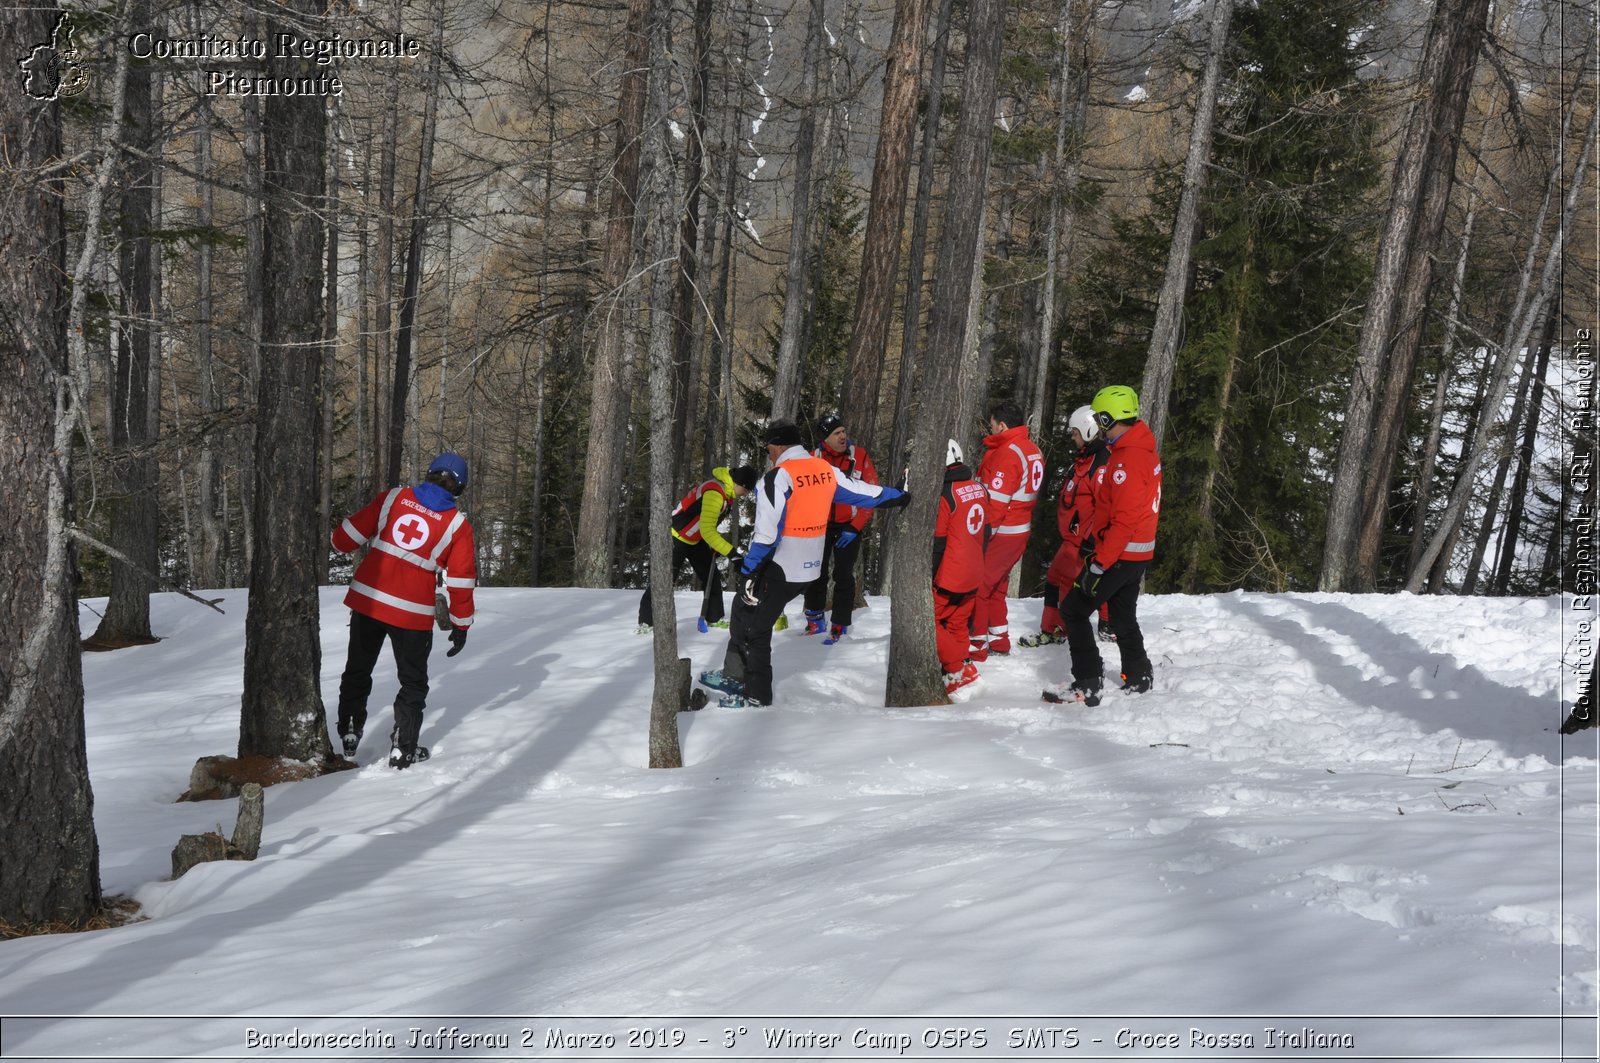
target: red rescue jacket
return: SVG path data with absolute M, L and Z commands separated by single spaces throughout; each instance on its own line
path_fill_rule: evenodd
M 1026 425 L 1020 425 L 983 439 L 987 450 L 980 466 L 977 478 L 988 492 L 987 521 L 994 534 L 1027 534 L 1030 530 L 1033 511 L 1044 477 L 1044 465 L 1041 452 L 1031 439 Z
M 1145 422 L 1138 421 L 1117 439 L 1109 443 L 1110 458 L 1094 475 L 1094 507 L 1088 530 L 1096 539 L 1094 559 L 1103 569 L 1120 560 L 1141 561 L 1153 558 L 1161 502 L 1162 468 L 1153 434 Z
M 838 469 L 848 477 L 854 477 L 868 484 L 879 485 L 875 466 L 867 452 L 862 448 L 851 442 L 843 453 L 835 453 L 825 445 L 818 446 L 813 452 L 813 456 L 821 458 Z M 847 504 L 835 503 L 830 519 L 831 524 L 851 524 L 858 532 L 864 528 L 871 515 L 871 510 Z
M 450 621 L 457 627 L 469 627 L 474 619 L 475 553 L 472 527 L 443 489 L 429 483 L 415 488 L 396 488 L 377 496 L 365 508 L 346 518 L 330 537 L 335 549 L 348 554 L 370 540 L 371 549 L 356 570 L 344 601 L 351 609 L 398 628 L 422 631 L 433 626 L 437 576 L 442 572 L 450 604 Z M 439 505 L 448 500 L 451 506 L 436 510 L 423 503 L 422 497 Z
M 971 470 L 963 464 L 948 467 L 938 506 L 935 532 L 934 583 L 936 587 L 954 594 L 970 592 L 978 587 L 984 566 L 984 547 L 987 493 L 982 485 L 971 479 Z
M 1076 550 L 1085 538 L 1094 510 L 1094 473 L 1109 460 L 1109 450 L 1103 439 L 1097 438 L 1075 456 L 1072 472 L 1062 488 L 1058 501 L 1057 515 L 1062 544 Z

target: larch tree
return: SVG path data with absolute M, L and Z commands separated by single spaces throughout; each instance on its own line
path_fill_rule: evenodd
M 602 288 L 596 309 L 599 319 L 591 380 L 589 431 L 575 544 L 575 581 L 578 586 L 596 588 L 609 586 L 615 548 L 617 493 L 626 465 L 626 438 L 630 415 L 633 368 L 630 277 L 635 259 L 635 217 L 639 183 L 641 140 L 647 85 L 649 0 L 629 0 L 624 36 L 624 64 L 618 92 L 612 163 L 608 176 L 608 209 L 601 279 Z
M 1235 0 L 1212 0 L 1207 57 L 1183 172 L 1183 182 L 1140 393 L 1140 412 L 1159 442 L 1165 430 L 1179 344 L 1182 312 L 1189 285 L 1190 261 L 1211 152 L 1218 92 Z
M 255 455 L 254 521 L 256 529 L 245 630 L 244 676 L 239 753 L 312 761 L 326 760 L 331 750 L 320 686 L 320 613 L 317 580 L 319 554 L 329 549 L 318 519 L 321 362 L 326 348 L 323 335 L 325 223 L 319 212 L 324 196 L 326 135 L 324 102 L 319 96 L 267 96 L 262 115 L 264 152 L 263 307 Z M 319 37 L 321 8 L 315 0 L 287 0 L 269 11 L 269 32 Z M 315 60 L 272 55 L 265 70 L 273 78 L 317 77 Z
M 0 24 L 0 54 L 27 58 L 20 76 L 6 79 L 0 102 L 0 240 L 11 258 L 0 277 L 0 359 L 7 385 L 0 389 L 0 457 L 8 471 L 9 488 L 3 528 L 10 575 L 0 603 L 0 822 L 7 852 L 0 864 L 0 921 L 22 924 L 49 921 L 81 923 L 101 904 L 97 841 L 85 745 L 84 699 L 75 592 L 77 566 L 70 526 L 73 517 L 70 463 L 82 381 L 75 380 L 68 356 L 69 305 L 63 175 L 59 55 L 57 34 L 69 20 L 49 7 L 16 10 Z M 115 153 L 107 148 L 86 213 L 92 227 L 76 275 L 81 282 L 95 256 L 100 201 Z M 121 118 L 127 59 L 120 55 L 113 89 L 112 134 Z
M 892 604 L 886 706 L 946 704 L 936 646 L 932 596 L 931 541 L 940 495 L 947 438 L 960 435 L 961 367 L 965 349 L 970 346 L 974 280 L 982 265 L 983 202 L 987 188 L 997 81 L 1005 19 L 1005 0 L 973 0 L 969 8 L 968 43 L 960 112 L 952 148 L 950 176 L 930 314 L 929 338 L 917 392 L 916 428 L 911 445 L 911 502 L 892 520 L 890 549 L 897 588 Z
M 1404 415 L 1404 405 L 1385 401 L 1390 394 L 1409 395 L 1421 332 L 1403 348 L 1396 341 L 1411 322 L 1403 314 L 1425 307 L 1427 286 L 1444 221 L 1443 200 L 1447 200 L 1454 176 L 1457 142 L 1463 125 L 1468 94 L 1487 22 L 1489 0 L 1442 0 L 1435 7 L 1416 81 L 1417 95 L 1409 113 L 1392 180 L 1389 202 L 1380 229 L 1374 273 L 1351 376 L 1330 497 L 1319 587 L 1326 591 L 1372 589 L 1377 573 L 1358 559 L 1362 524 L 1372 505 L 1387 505 L 1386 487 L 1393 472 L 1393 453 L 1377 446 L 1379 437 L 1392 439 L 1385 421 Z
M 772 394 L 771 411 L 772 420 L 794 419 L 800 407 L 802 367 L 810 306 L 806 281 L 810 274 L 807 264 L 812 243 L 811 220 L 812 178 L 816 141 L 820 57 L 825 29 L 823 0 L 809 0 L 809 13 L 803 53 L 803 86 L 798 130 L 795 145 L 795 175 L 790 211 L 791 225 L 787 261 L 786 280 Z
M 672 67 L 667 44 L 671 0 L 649 0 L 647 23 L 649 70 L 643 131 L 640 206 L 646 215 L 645 237 L 650 309 L 647 344 L 650 401 L 649 584 L 655 613 L 652 628 L 654 683 L 649 734 L 649 766 L 667 768 L 683 766 L 677 731 L 677 712 L 682 709 L 683 667 L 678 656 L 676 607 L 673 595 L 673 543 L 669 520 L 674 500 L 674 334 L 673 293 L 677 261 L 677 189 L 668 142 Z
M 155 641 L 150 624 L 150 594 L 157 590 L 159 497 L 157 460 L 148 451 L 159 432 L 159 393 L 152 385 L 159 341 L 155 295 L 159 281 L 159 243 L 152 236 L 157 227 L 155 190 L 161 146 L 160 116 L 154 104 L 159 79 L 148 60 L 131 64 L 126 91 L 124 135 L 134 150 L 124 155 L 119 216 L 121 319 L 116 329 L 117 357 L 111 389 L 111 465 L 115 487 L 111 507 L 111 544 L 120 556 L 111 558 L 111 590 L 103 618 L 88 645 L 109 649 Z M 129 7 L 132 25 L 147 25 L 151 20 L 150 0 L 137 0 Z
M 854 319 L 847 361 L 841 415 L 853 438 L 871 449 L 875 441 L 876 418 L 884 360 L 891 323 L 914 135 L 927 10 L 927 0 L 897 0 L 886 62 L 878 144 L 873 170 Z

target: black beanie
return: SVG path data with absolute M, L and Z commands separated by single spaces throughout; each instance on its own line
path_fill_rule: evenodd
M 837 414 L 830 414 L 821 418 L 818 423 L 817 430 L 819 442 L 844 425 L 843 421 Z
M 803 439 L 799 428 L 793 421 L 780 421 L 769 425 L 763 437 L 764 445 L 789 447 L 796 446 L 803 446 Z
M 742 487 L 748 491 L 753 491 L 758 479 L 756 471 L 752 467 L 745 465 L 741 465 L 730 470 L 730 479 L 736 485 Z

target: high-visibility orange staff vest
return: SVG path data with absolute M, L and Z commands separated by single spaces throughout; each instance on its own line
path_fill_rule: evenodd
M 807 456 L 782 462 L 779 467 L 787 473 L 793 485 L 793 490 L 785 506 L 783 536 L 787 539 L 821 538 L 826 532 L 837 483 L 833 466 L 821 458 Z

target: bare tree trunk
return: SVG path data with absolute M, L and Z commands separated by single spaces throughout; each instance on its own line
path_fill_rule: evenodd
M 1183 184 L 1141 388 L 1140 414 L 1160 442 L 1164 432 L 1180 337 L 1180 322 L 1189 284 L 1190 260 L 1198 224 L 1200 201 L 1206 181 L 1206 169 L 1210 156 L 1221 68 L 1235 0 L 1212 0 L 1207 58 L 1183 174 Z
M 811 242 L 810 219 L 813 162 L 820 59 L 824 29 L 824 0 L 810 0 L 808 24 L 802 60 L 804 82 L 795 152 L 795 179 L 791 205 L 791 229 L 786 268 L 786 285 L 771 408 L 772 420 L 789 420 L 795 418 L 799 408 L 801 365 L 804 351 L 803 340 L 808 318 L 807 279 L 807 253 Z
M 371 302 L 374 285 L 373 260 L 370 215 L 372 164 L 372 145 L 370 136 L 363 150 L 362 195 L 359 217 L 356 298 L 356 377 L 355 402 L 356 440 L 354 460 L 356 499 L 368 499 L 375 494 L 371 456 L 375 449 L 371 436 L 371 405 L 369 398 L 372 384 L 371 361 L 373 346 L 369 338 L 373 326 Z
M 898 464 L 905 460 L 915 402 L 916 382 L 918 375 L 921 306 L 927 238 L 940 118 L 942 111 L 944 76 L 953 0 L 941 0 L 933 29 L 935 43 L 931 65 L 918 170 L 918 182 L 909 252 L 901 350 L 890 447 L 885 458 L 889 463 Z M 886 554 L 882 575 L 882 590 L 887 594 L 892 586 L 894 551 Z
M 1415 256 L 1401 281 L 1387 367 L 1388 381 L 1376 400 L 1376 414 L 1372 422 L 1355 557 L 1355 590 L 1377 590 L 1383 540 L 1388 524 L 1390 494 L 1408 412 L 1412 404 L 1413 384 L 1425 334 L 1433 279 L 1434 257 L 1432 253 Z M 1416 234 L 1431 249 L 1442 241 L 1451 191 L 1455 182 L 1455 163 L 1458 135 L 1434 140 L 1439 159 L 1425 174 Z M 1459 97 L 1458 107 L 1464 111 L 1469 84 L 1450 86 Z
M 1571 231 L 1589 163 L 1595 146 L 1597 129 L 1600 124 L 1600 106 L 1593 113 L 1570 184 L 1560 223 L 1552 239 L 1536 292 L 1524 311 L 1510 321 L 1501 349 L 1505 355 L 1487 389 L 1487 409 L 1498 409 L 1506 394 L 1514 352 L 1522 350 L 1530 338 L 1535 321 L 1540 319 L 1553 295 L 1563 254 L 1566 234 Z M 1415 593 L 1452 530 L 1463 519 L 1471 491 L 1475 471 L 1486 455 L 1493 432 L 1485 431 L 1480 434 L 1462 464 L 1461 474 L 1446 510 L 1441 526 L 1435 533 L 1407 584 L 1407 590 Z M 1560 180 L 1561 161 L 1558 157 L 1554 172 L 1555 179 Z
M 198 241 L 196 252 L 197 320 L 193 341 L 199 378 L 200 406 L 204 415 L 213 415 L 221 408 L 212 340 L 215 312 L 213 292 L 213 243 L 209 233 L 215 222 L 215 196 L 212 155 L 212 112 L 208 96 L 197 91 L 195 105 L 196 179 L 197 189 L 196 226 L 207 234 Z M 225 530 L 221 500 L 222 458 L 212 431 L 206 431 L 202 438 L 197 470 L 198 484 L 198 540 L 192 582 L 199 587 L 214 588 L 224 585 L 222 570 Z M 198 38 L 204 24 L 201 0 L 195 0 L 191 13 L 191 32 Z
M 912 444 L 912 502 L 893 516 L 890 545 L 897 588 L 893 601 L 886 706 L 946 704 L 936 646 L 932 596 L 931 539 L 938 503 L 946 438 L 959 434 L 959 371 L 968 334 L 974 271 L 981 260 L 982 210 L 988 177 L 997 77 L 1005 17 L 1004 0 L 973 0 L 969 9 L 967 66 L 963 81 L 962 104 L 952 151 L 951 178 L 932 303 L 927 356 L 918 390 L 918 430 Z
M 150 626 L 150 595 L 158 589 L 153 575 L 158 567 L 158 466 L 147 450 L 159 433 L 159 424 L 151 419 L 152 395 L 151 383 L 157 364 L 153 354 L 158 345 L 155 295 L 159 270 L 159 244 L 151 235 L 157 227 L 155 185 L 161 138 L 155 100 L 156 82 L 148 63 L 130 67 L 126 95 L 127 134 L 136 149 L 126 157 L 120 215 L 122 320 L 117 330 L 119 354 L 112 396 L 113 412 L 111 456 L 117 487 L 111 508 L 110 544 L 134 564 L 111 558 L 111 591 L 106 610 L 88 645 L 109 648 L 156 641 Z M 154 19 L 148 0 L 138 0 L 129 8 L 133 25 L 147 25 Z
M 650 275 L 648 348 L 650 405 L 649 576 L 655 611 L 653 629 L 654 684 L 649 731 L 649 764 L 653 769 L 682 767 L 676 716 L 684 707 L 677 641 L 677 622 L 672 582 L 670 515 L 675 498 L 673 474 L 675 427 L 672 415 L 674 362 L 673 263 L 677 261 L 674 218 L 678 216 L 677 191 L 667 142 L 671 67 L 666 42 L 672 0 L 651 0 L 646 30 L 649 40 L 649 84 L 643 132 L 645 158 L 640 189 L 640 203 L 648 215 L 646 259 Z
M 696 0 L 694 7 L 694 29 L 689 112 L 690 121 L 685 144 L 685 201 L 676 249 L 677 278 L 673 340 L 673 460 L 668 483 L 677 484 L 684 476 L 683 467 L 692 461 L 695 418 L 691 415 L 698 405 L 694 398 L 701 385 L 701 368 L 695 323 L 705 318 L 699 284 L 702 186 L 706 178 L 706 135 L 709 113 L 711 42 L 714 0 Z
M 1432 480 L 1438 457 L 1450 383 L 1454 375 L 1456 342 L 1465 286 L 1465 278 L 1477 213 L 1476 179 L 1468 184 L 1468 197 L 1459 253 L 1454 272 L 1444 338 L 1440 353 L 1440 369 L 1436 383 L 1429 428 L 1416 484 L 1416 513 L 1408 559 L 1408 571 L 1415 567 L 1425 544 L 1427 516 L 1432 490 Z M 1489 125 L 1486 120 L 1480 133 L 1479 148 L 1486 142 Z
M 393 389 L 390 402 L 386 481 L 390 486 L 402 483 L 407 476 L 402 459 L 408 404 L 412 397 L 411 381 L 413 336 L 422 267 L 422 247 L 429 219 L 429 201 L 443 46 L 444 11 L 441 7 L 437 14 L 437 32 L 435 37 L 428 91 L 422 124 L 422 135 L 408 237 L 403 287 L 395 349 Z
M 575 582 L 579 587 L 609 587 L 615 543 L 615 497 L 626 466 L 626 434 L 630 415 L 631 337 L 630 273 L 634 259 L 635 203 L 639 186 L 640 146 L 646 95 L 646 65 L 648 61 L 648 0 L 629 0 L 624 70 L 619 90 L 615 151 L 609 177 L 609 215 L 605 244 L 599 326 L 592 376 L 590 426 L 575 549 Z
M 242 387 L 243 394 L 254 394 L 259 390 L 261 373 L 261 350 L 264 310 L 263 245 L 264 207 L 261 97 L 250 95 L 242 98 L 244 129 L 242 156 L 245 220 L 244 290 L 246 350 L 250 368 Z M 244 585 L 254 564 L 256 536 L 251 486 L 255 478 L 256 435 L 260 411 L 236 442 L 237 488 L 240 528 L 230 560 L 236 578 L 232 585 Z M 262 17 L 246 8 L 245 36 L 259 39 L 264 31 Z
M 1080 155 L 1076 150 L 1069 159 L 1067 152 L 1067 135 L 1070 129 L 1082 132 L 1087 117 L 1089 34 L 1093 25 L 1093 5 L 1071 0 L 1063 6 L 1058 31 L 1061 39 L 1058 74 L 1059 90 L 1057 123 L 1046 233 L 1046 266 L 1039 293 L 1039 321 L 1032 380 L 1026 391 L 1028 398 L 1027 416 L 1041 438 L 1047 438 L 1051 426 L 1045 422 L 1052 409 L 1046 405 L 1047 384 L 1054 359 L 1059 256 L 1063 238 L 1069 239 L 1075 224 L 1074 212 L 1063 209 L 1064 192 L 1076 187 Z M 1082 57 L 1075 71 L 1072 61 L 1074 47 Z
M 1537 352 L 1531 349 L 1526 352 L 1524 366 L 1508 419 L 1495 427 L 1504 429 L 1497 438 L 1498 460 L 1468 566 L 1461 589 L 1463 595 L 1475 594 L 1490 540 L 1494 533 L 1515 448 L 1512 444 L 1512 436 L 1522 420 L 1532 382 L 1532 375 Z M 1498 409 L 1484 411 L 1485 423 L 1492 423 L 1499 413 Z
M 329 138 L 327 175 L 326 252 L 323 330 L 324 347 L 320 385 L 322 390 L 322 434 L 319 444 L 321 462 L 318 515 L 318 527 L 325 536 L 332 529 L 332 493 L 334 446 L 335 393 L 337 385 L 339 338 L 339 300 L 340 192 L 339 139 L 337 135 L 338 105 L 336 98 L 333 102 L 334 119 L 328 126 Z M 319 585 L 328 584 L 331 560 L 328 546 L 325 542 L 318 553 L 316 578 Z
M 325 759 L 331 751 L 320 688 L 320 616 L 316 577 L 318 553 L 325 550 L 323 530 L 317 526 L 321 363 L 324 352 L 322 320 L 325 224 L 317 211 L 324 199 L 326 121 L 321 98 L 268 96 L 264 106 L 266 216 L 264 228 L 262 274 L 265 284 L 254 503 L 258 541 L 252 566 L 247 614 L 239 756 L 256 754 L 308 761 Z M 322 9 L 317 0 L 288 0 L 269 18 L 269 32 L 309 36 Z M 272 57 L 267 72 L 274 77 L 316 76 L 315 60 Z
M 372 419 L 373 449 L 365 458 L 372 468 L 371 480 L 385 488 L 397 485 L 389 478 L 386 463 L 393 426 L 387 412 L 392 388 L 397 386 L 394 378 L 392 356 L 395 349 L 391 340 L 393 328 L 396 217 L 397 145 L 399 134 L 400 81 L 397 74 L 391 76 L 381 122 L 378 189 L 379 199 L 374 254 L 374 283 L 375 314 L 373 343 L 374 363 Z M 403 0 L 394 0 L 393 32 L 397 37 L 403 28 Z
M 1372 285 L 1360 332 L 1330 499 L 1319 589 L 1326 591 L 1354 590 L 1362 580 L 1357 554 L 1371 462 L 1374 427 L 1386 387 L 1410 390 L 1411 379 L 1397 380 L 1387 370 L 1407 280 L 1417 269 L 1427 269 L 1439 235 L 1421 229 L 1433 170 L 1444 169 L 1454 174 L 1455 144 L 1463 122 L 1465 104 L 1487 18 L 1488 0 L 1441 0 L 1435 7 L 1417 79 L 1419 94 L 1409 116 L 1392 183 L 1389 203 L 1380 235 Z
M 1559 300 L 1552 301 L 1532 369 L 1532 398 L 1524 424 L 1523 437 L 1517 455 L 1517 466 L 1510 497 L 1511 501 L 1504 536 L 1491 591 L 1495 595 L 1507 595 L 1515 560 L 1516 546 L 1520 539 L 1539 423 L 1541 418 L 1546 376 L 1559 318 Z
M 897 0 L 886 61 L 879 139 L 874 166 L 841 414 L 853 437 L 873 450 L 883 367 L 891 323 L 916 122 L 920 67 L 926 36 L 927 0 Z
M 81 326 L 83 300 L 67 288 L 61 105 L 25 97 L 53 93 L 52 72 L 27 66 L 0 99 L 0 146 L 9 194 L 0 203 L 0 243 L 10 256 L 0 278 L 0 369 L 7 384 L 0 391 L 0 460 L 8 471 L 6 518 L 7 593 L 0 596 L 0 822 L 5 824 L 6 857 L 0 861 L 0 921 L 17 924 L 58 921 L 80 924 L 100 907 L 101 891 L 83 718 L 83 686 L 75 594 L 76 558 L 68 528 L 72 515 L 70 456 L 88 374 L 81 333 L 68 348 L 69 299 Z M 83 253 L 72 275 L 81 290 L 97 255 L 101 208 L 123 110 L 128 58 L 118 49 L 104 159 L 91 188 Z M 0 23 L 0 54 L 23 58 L 51 38 L 61 14 L 49 7 L 18 8 Z M 119 11 L 118 36 L 126 39 L 127 11 Z

